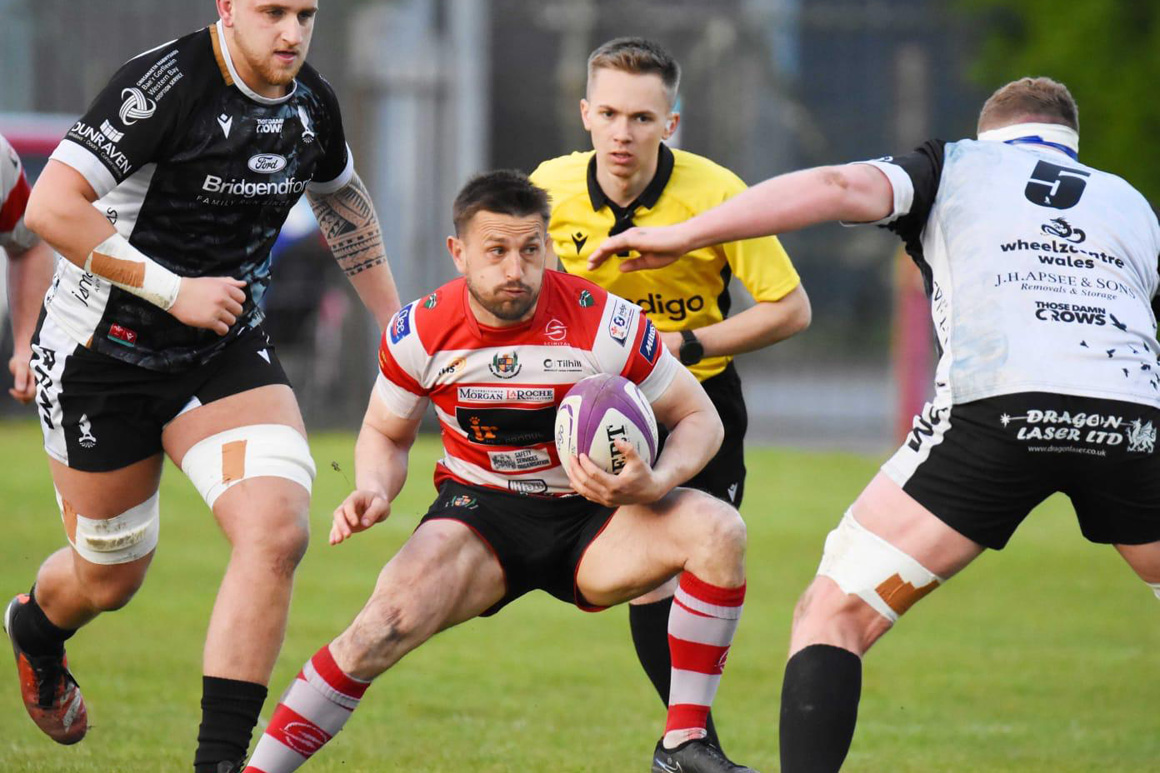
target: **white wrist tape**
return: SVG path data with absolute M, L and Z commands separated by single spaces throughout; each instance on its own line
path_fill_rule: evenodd
M 130 245 L 128 241 L 117 232 L 97 245 L 86 259 L 84 270 L 110 281 L 114 285 L 143 299 L 165 310 L 169 310 L 177 299 L 181 277 L 162 266 Z

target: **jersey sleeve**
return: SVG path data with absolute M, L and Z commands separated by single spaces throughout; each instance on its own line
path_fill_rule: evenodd
M 329 82 L 319 76 L 319 95 L 327 117 L 328 134 L 325 154 L 315 170 L 313 179 L 309 186 L 310 192 L 317 195 L 324 195 L 336 192 L 347 185 L 353 177 L 354 171 L 353 155 L 346 141 L 339 102 Z
M 381 339 L 378 358 L 380 374 L 376 383 L 376 392 L 393 414 L 405 419 L 415 419 L 422 415 L 429 401 L 428 390 L 422 386 L 421 379 L 423 357 L 422 346 L 418 336 L 413 329 L 413 304 L 409 304 L 395 314 Z
M 679 364 L 663 345 L 659 332 L 638 306 L 610 293 L 593 344 L 593 352 L 601 371 L 620 375 L 636 384 L 650 403 L 660 398 L 670 385 Z
M 900 156 L 890 156 L 868 161 L 854 162 L 872 166 L 883 172 L 890 182 L 893 190 L 893 206 L 891 214 L 881 220 L 865 224 L 882 226 L 902 237 L 908 243 L 919 239 L 929 216 L 938 192 L 945 156 L 945 142 L 938 140 L 929 140 L 910 153 Z
M 724 243 L 721 247 L 733 273 L 757 302 L 773 302 L 781 299 L 801 284 L 801 280 L 781 242 L 773 236 Z M 747 186 L 741 179 L 733 176 L 731 188 L 722 200 L 726 200 L 745 190 Z
M 51 157 L 75 169 L 86 179 L 100 198 L 147 164 L 158 160 L 159 151 L 180 121 L 184 93 L 194 85 L 186 80 L 177 47 L 163 45 L 161 48 L 134 58 L 121 67 L 83 115 L 68 132 Z
M 0 247 L 13 253 L 23 253 L 38 243 L 38 237 L 25 227 L 23 218 L 30 192 L 30 188 L 19 158 L 15 151 L 4 138 L 0 135 Z

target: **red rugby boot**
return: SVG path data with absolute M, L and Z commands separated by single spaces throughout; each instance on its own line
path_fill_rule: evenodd
M 21 649 L 11 632 L 11 621 L 17 610 L 29 601 L 29 595 L 19 594 L 7 605 L 3 620 L 3 626 L 10 639 L 16 659 L 22 697 L 26 710 L 39 728 L 56 742 L 67 745 L 77 743 L 85 736 L 88 727 L 86 707 L 78 685 L 68 669 L 66 656 L 31 657 Z

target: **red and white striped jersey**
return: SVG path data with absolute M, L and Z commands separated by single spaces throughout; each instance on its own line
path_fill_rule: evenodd
M 658 331 L 637 306 L 586 280 L 551 270 L 545 272 L 536 311 L 531 321 L 512 327 L 494 328 L 479 324 L 468 305 L 466 281 L 458 279 L 398 311 L 382 338 L 379 357 L 381 373 L 375 390 L 391 411 L 402 418 L 417 418 L 432 402 L 441 425 L 445 455 L 436 466 L 435 485 L 447 479 L 527 494 L 562 496 L 574 494 L 554 447 L 554 423 L 557 406 L 576 381 L 600 373 L 617 373 L 637 384 L 650 402 L 655 402 L 667 389 L 680 366 L 662 344 Z
M 12 252 L 21 253 L 34 246 L 39 239 L 25 227 L 23 218 L 30 191 L 19 157 L 4 137 L 0 135 L 0 247 Z

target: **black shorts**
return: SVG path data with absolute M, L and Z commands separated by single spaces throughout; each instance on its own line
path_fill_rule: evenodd
M 575 574 L 584 553 L 612 518 L 616 509 L 597 504 L 578 496 L 559 498 L 527 496 L 445 480 L 439 487 L 439 495 L 420 523 L 440 519 L 451 519 L 465 524 L 483 540 L 496 557 L 504 573 L 506 589 L 502 599 L 482 614 L 487 617 L 531 590 L 541 589 L 586 611 L 597 611 L 604 608 L 588 604 L 576 586 Z
M 720 415 L 724 429 L 724 436 L 720 450 L 697 475 L 681 485 L 708 493 L 739 508 L 744 495 L 746 472 L 744 457 L 744 439 L 748 424 L 747 412 L 742 393 L 740 378 L 732 360 L 723 372 L 705 380 L 702 385 Z M 661 449 L 668 434 L 663 428 L 659 428 Z
M 33 342 L 32 368 L 37 380 L 37 401 L 47 454 L 72 469 L 91 472 L 113 471 L 161 452 L 161 432 L 167 423 L 182 412 L 249 389 L 274 384 L 290 384 L 261 326 L 248 330 L 205 363 L 180 373 L 165 373 L 149 370 L 103 355 L 79 345 L 43 312 Z
M 1160 540 L 1160 458 L 1155 454 L 1156 428 L 1160 426 L 1160 409 L 1129 402 L 1041 393 L 1022 393 L 979 400 L 949 408 L 928 404 L 901 449 L 883 467 L 883 472 L 902 487 L 905 492 L 961 534 L 988 548 L 1002 549 L 1028 513 L 1052 493 L 1063 492 L 1072 502 L 1083 534 L 1090 542 L 1114 544 L 1142 544 Z

